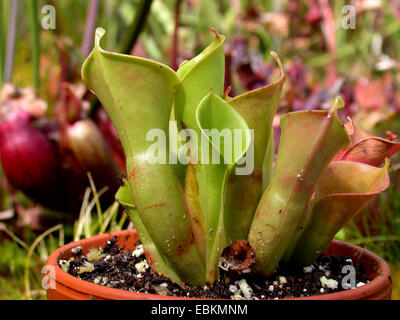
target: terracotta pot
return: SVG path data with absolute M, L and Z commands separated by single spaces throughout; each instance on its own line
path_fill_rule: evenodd
M 86 254 L 91 247 L 103 247 L 109 239 L 116 234 L 119 245 L 123 246 L 125 250 L 133 250 L 139 238 L 135 230 L 129 230 L 92 237 L 68 244 L 58 249 L 50 255 L 47 264 L 49 273 L 49 277 L 54 276 L 55 280 L 55 289 L 47 289 L 47 298 L 50 300 L 68 299 L 79 300 L 96 299 L 119 300 L 157 300 L 166 299 L 170 300 L 183 299 L 188 299 L 166 296 L 161 296 L 152 294 L 136 293 L 124 290 L 114 289 L 84 281 L 70 275 L 62 270 L 58 265 L 59 259 L 68 259 L 71 255 L 71 249 L 77 246 L 81 246 Z M 309 297 L 298 298 L 296 299 L 335 300 L 382 300 L 391 298 L 392 284 L 391 273 L 389 265 L 381 258 L 369 251 L 353 245 L 343 242 L 334 240 L 324 255 L 350 256 L 355 263 L 361 263 L 366 271 L 368 278 L 372 280 L 364 286 L 354 289 L 340 292 Z

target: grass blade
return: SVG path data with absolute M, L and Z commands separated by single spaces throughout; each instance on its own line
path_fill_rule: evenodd
M 19 0 L 12 0 L 10 8 L 10 17 L 8 31 L 6 49 L 6 55 L 4 75 L 4 83 L 10 83 L 11 81 L 13 69 L 15 54 L 15 47 L 17 27 L 17 16 L 18 12 Z
M 27 1 L 29 14 L 29 19 L 31 31 L 32 43 L 32 58 L 33 80 L 33 85 L 36 91 L 39 91 L 40 79 L 39 75 L 40 55 L 40 46 L 39 29 L 38 6 L 37 0 L 31 0 Z

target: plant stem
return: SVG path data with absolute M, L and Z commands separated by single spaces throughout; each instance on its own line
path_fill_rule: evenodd
M 30 21 L 31 30 L 32 44 L 32 57 L 33 79 L 33 84 L 36 91 L 39 91 L 40 81 L 39 73 L 40 57 L 40 46 L 39 29 L 39 25 L 37 0 L 28 1 L 28 6 Z
M 134 18 L 132 22 L 128 28 L 122 42 L 119 52 L 125 54 L 129 54 L 136 43 L 143 28 L 145 24 L 150 11 L 153 0 L 141 0 L 137 5 L 136 12 Z M 93 117 L 98 109 L 100 105 L 99 101 L 96 96 L 91 103 L 91 107 L 89 113 L 89 117 Z
M 81 50 L 84 57 L 85 58 L 89 55 L 90 51 L 93 41 L 94 34 L 97 21 L 99 8 L 99 0 L 91 0 L 89 4 L 86 22 L 84 37 L 82 43 Z
M 0 48 L 0 92 L 3 84 L 4 60 L 4 47 L 3 44 Z M 0 27 L 0 43 L 4 43 L 4 33 L 5 25 L 3 22 L 3 20 L 1 20 Z M 0 18 L 3 19 L 3 1 L 0 1 Z
M 13 69 L 15 52 L 15 44 L 17 25 L 16 27 L 18 8 L 19 0 L 11 1 L 9 25 L 7 38 L 6 51 L 5 69 L 4 78 L 4 83 L 10 83 Z
M 133 48 L 145 24 L 150 11 L 153 0 L 140 0 L 137 6 L 135 15 L 133 20 L 131 24 L 128 28 L 125 36 L 122 42 L 122 46 L 120 48 L 120 52 L 127 54 L 129 54 Z
M 178 68 L 178 44 L 179 46 L 178 31 L 180 22 L 179 18 L 180 14 L 180 8 L 182 1 L 180 0 L 176 0 L 175 9 L 175 25 L 173 37 L 173 41 L 171 59 L 171 65 L 172 69 L 176 71 Z
M 10 5 L 10 1 L 12 0 L 2 0 L 1 3 L 0 8 L 1 14 L 0 18 L 1 20 L 0 25 L 1 41 L 0 43 L 3 44 L 0 49 L 0 60 L 1 58 L 0 65 L 0 89 L 1 89 L 4 82 L 5 64 L 5 52 L 7 33 L 9 23 Z

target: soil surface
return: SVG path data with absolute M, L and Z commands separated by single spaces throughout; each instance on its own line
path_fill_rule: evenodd
M 108 287 L 144 293 L 185 297 L 202 298 L 237 299 L 276 299 L 319 295 L 346 290 L 342 285 L 343 278 L 348 272 L 342 274 L 342 268 L 346 265 L 353 265 L 356 271 L 356 277 L 352 287 L 359 287 L 369 282 L 361 265 L 354 265 L 352 260 L 348 257 L 341 257 L 335 256 L 321 257 L 313 264 L 304 268 L 297 269 L 292 266 L 285 266 L 277 270 L 276 274 L 266 279 L 248 275 L 233 279 L 229 278 L 226 272 L 221 269 L 221 280 L 215 282 L 212 287 L 182 288 L 167 278 L 156 273 L 152 272 L 145 258 L 142 245 L 138 243 L 135 250 L 126 252 L 117 244 L 117 238 L 113 237 L 103 248 L 94 248 L 87 254 L 83 256 L 81 247 L 72 248 L 72 257 L 68 260 L 60 260 L 59 264 L 64 271 L 83 280 Z

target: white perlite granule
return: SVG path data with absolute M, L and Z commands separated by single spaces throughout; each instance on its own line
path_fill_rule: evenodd
M 303 272 L 306 273 L 311 273 L 313 270 L 314 269 L 312 265 L 311 266 L 307 266 L 303 268 Z
M 82 247 L 80 246 L 79 246 L 72 248 L 71 251 L 73 254 L 76 254 L 82 251 Z
M 146 260 L 144 260 L 136 264 L 135 265 L 136 270 L 140 273 L 142 273 L 146 271 L 149 267 L 149 266 Z
M 70 261 L 64 260 L 60 260 L 59 262 L 59 266 L 61 267 L 63 271 L 68 273 L 69 271 L 70 265 Z
M 132 252 L 132 256 L 136 257 L 137 258 L 143 255 L 144 254 L 144 250 L 143 245 L 138 245 L 134 251 Z
M 229 290 L 230 292 L 235 294 L 239 289 L 238 288 L 236 285 L 232 285 L 232 283 L 229 287 Z
M 235 295 L 231 296 L 231 299 L 234 300 L 242 300 L 245 298 L 239 294 L 233 294 Z
M 337 289 L 338 287 L 338 283 L 337 281 L 333 279 L 329 279 L 324 276 L 323 275 L 320 279 L 320 281 L 322 285 L 331 289 Z
M 274 292 L 274 286 L 272 285 L 270 285 L 268 289 L 268 290 L 272 292 L 273 290 Z
M 286 284 L 287 282 L 287 281 L 286 277 L 282 276 L 279 277 L 279 282 L 282 284 Z
M 245 279 L 242 279 L 238 281 L 238 284 L 244 297 L 248 299 L 250 299 L 252 297 L 253 293 L 252 288 L 250 287 Z

